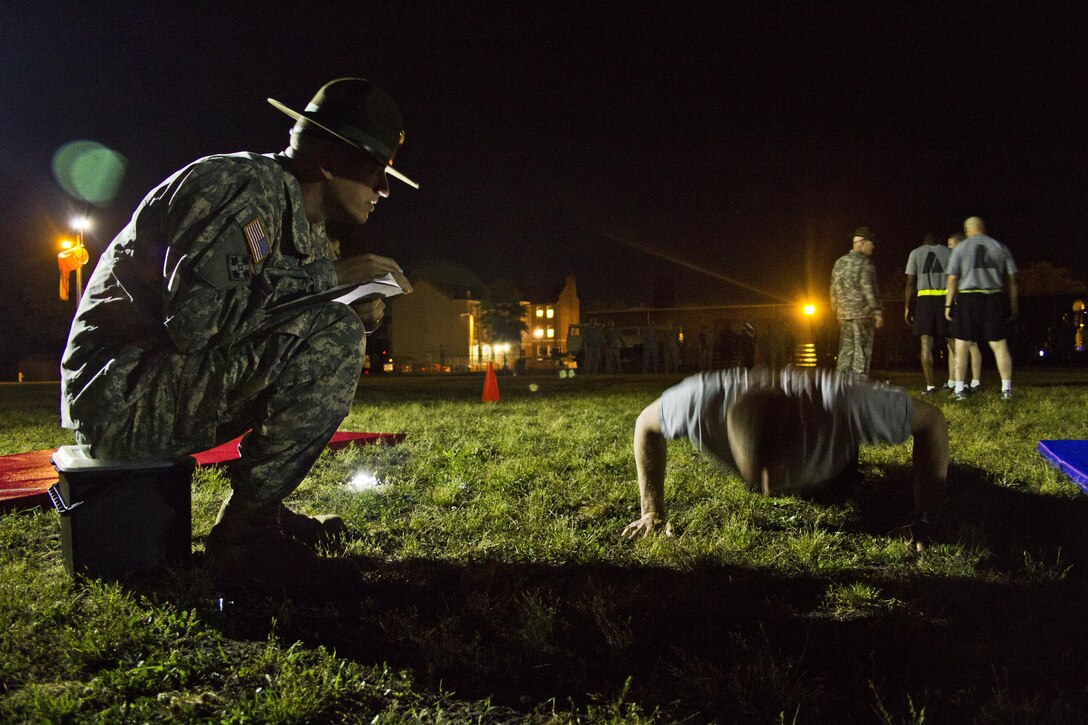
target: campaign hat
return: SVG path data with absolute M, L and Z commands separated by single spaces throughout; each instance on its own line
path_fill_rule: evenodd
M 851 241 L 856 237 L 861 237 L 875 243 L 876 241 L 875 235 L 870 228 L 866 226 L 862 226 L 857 228 L 850 236 Z
M 400 111 L 389 94 L 367 79 L 349 77 L 332 80 L 320 88 L 303 111 L 299 112 L 272 98 L 267 99 L 271 105 L 296 120 L 296 128 L 304 132 L 309 128 L 317 128 L 352 146 L 365 152 L 384 165 L 388 174 L 415 188 L 419 185 L 394 168 L 393 163 L 397 151 L 405 139 L 404 126 Z

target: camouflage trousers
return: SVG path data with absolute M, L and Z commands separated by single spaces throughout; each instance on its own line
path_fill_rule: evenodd
M 840 319 L 840 341 L 837 364 L 836 368 L 837 372 L 851 372 L 863 378 L 868 377 L 870 368 L 875 326 L 872 318 Z
M 364 339 L 361 321 L 349 307 L 334 302 L 271 317 L 263 326 L 227 347 L 194 354 L 148 351 L 130 372 L 92 390 L 90 400 L 83 400 L 77 442 L 89 445 L 93 456 L 110 459 L 176 458 L 199 452 L 245 434 L 239 446 L 240 459 L 229 470 L 235 492 L 259 501 L 281 501 L 300 484 L 348 412 L 361 374 Z

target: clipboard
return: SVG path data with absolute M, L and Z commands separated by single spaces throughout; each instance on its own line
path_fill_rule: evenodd
M 363 283 L 350 283 L 274 305 L 268 309 L 273 312 L 291 311 L 313 305 L 332 301 L 348 305 L 377 298 L 389 298 L 403 293 L 404 291 L 395 280 L 391 274 L 388 273 L 380 277 Z

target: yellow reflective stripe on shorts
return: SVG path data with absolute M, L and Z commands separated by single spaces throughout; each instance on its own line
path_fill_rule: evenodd
M 977 289 L 968 289 L 964 290 L 957 290 L 957 293 L 962 294 L 997 294 L 1001 292 L 1001 290 Z
M 924 296 L 937 296 L 946 294 L 946 290 L 942 289 L 931 289 L 921 290 L 921 289 L 917 291 L 917 296 L 921 297 Z

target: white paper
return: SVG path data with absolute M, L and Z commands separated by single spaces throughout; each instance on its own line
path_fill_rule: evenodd
M 368 297 L 378 297 L 389 298 L 403 293 L 404 291 L 395 280 L 390 272 L 380 277 L 362 283 L 341 285 L 334 288 L 279 304 L 270 309 L 277 311 L 289 310 L 324 302 L 334 301 L 349 305 Z

